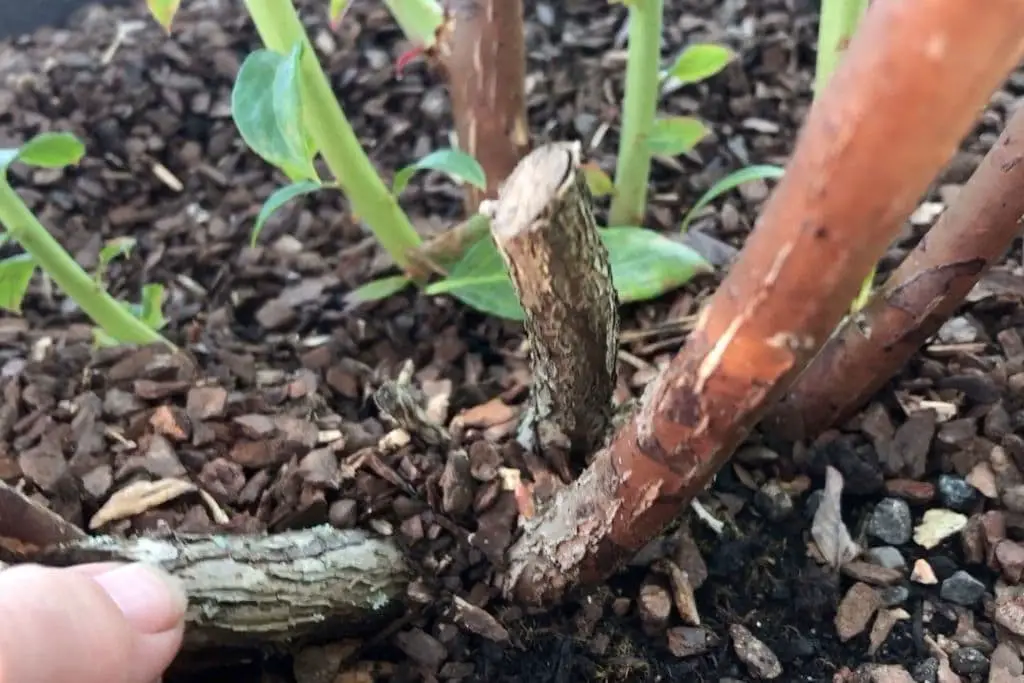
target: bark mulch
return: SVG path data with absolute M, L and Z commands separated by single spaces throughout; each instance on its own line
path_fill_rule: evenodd
M 0 317 L 0 478 L 82 528 L 113 535 L 279 531 L 321 524 L 364 528 L 397 539 L 421 574 L 409 589 L 409 614 L 377 636 L 262 656 L 213 673 L 179 672 L 171 680 L 299 681 L 752 681 L 1021 681 L 1024 626 L 1024 314 L 1020 245 L 980 284 L 963 310 L 856 419 L 811 444 L 776 443 L 755 433 L 718 477 L 702 504 L 725 524 L 720 534 L 689 513 L 606 585 L 580 594 L 549 614 L 532 614 L 502 601 L 492 586 L 493 566 L 511 540 L 518 510 L 499 468 L 514 467 L 540 480 L 551 474 L 514 444 L 513 431 L 530 379 L 521 327 L 480 315 L 451 299 L 402 293 L 380 304 L 353 309 L 344 294 L 390 267 L 336 195 L 314 196 L 278 214 L 251 248 L 248 233 L 262 201 L 282 180 L 244 147 L 229 118 L 232 76 L 259 40 L 238 2 L 186 2 L 169 40 L 136 3 L 130 8 L 88 7 L 63 30 L 48 29 L 0 43 L 0 143 L 15 143 L 41 130 L 71 130 L 86 140 L 88 157 L 74 170 L 11 170 L 20 193 L 82 265 L 93 267 L 106 240 L 131 235 L 139 247 L 108 271 L 113 293 L 132 299 L 148 281 L 167 286 L 168 336 L 188 349 L 188 359 L 149 349 L 96 350 L 81 312 L 38 277 L 19 316 Z M 705 39 L 730 44 L 742 59 L 708 83 L 666 94 L 664 111 L 701 115 L 715 131 L 692 155 L 656 162 L 650 225 L 674 231 L 684 211 L 715 179 L 746 163 L 783 163 L 809 103 L 817 4 L 798 0 L 685 0 L 667 3 L 666 50 Z M 383 8 L 360 2 L 337 33 L 328 31 L 323 2 L 301 2 L 312 38 L 363 143 L 385 175 L 446 142 L 452 124 L 442 83 L 418 65 L 394 79 L 393 62 L 407 47 Z M 612 172 L 624 53 L 624 9 L 600 0 L 528 2 L 529 112 L 537 140 L 582 138 L 592 158 Z M 638 395 L 679 346 L 716 278 L 707 278 L 654 302 L 625 308 L 618 400 Z M 883 261 L 882 273 L 906 253 L 970 174 L 1024 93 L 1024 71 L 999 93 Z M 687 239 L 723 266 L 741 245 L 770 187 L 753 182 L 704 213 Z M 853 537 L 871 550 L 837 576 L 821 566 L 809 544 L 828 464 L 844 478 L 843 515 Z M 443 178 L 429 175 L 415 180 L 402 201 L 424 233 L 439 230 L 460 214 L 460 190 Z M 374 396 L 408 376 L 430 421 L 447 429 L 443 437 L 387 418 Z M 154 504 L 110 505 L 111 496 L 132 483 L 192 481 Z M 457 445 L 468 458 L 448 457 Z

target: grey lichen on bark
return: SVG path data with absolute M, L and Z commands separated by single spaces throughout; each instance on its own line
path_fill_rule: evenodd
M 92 537 L 51 547 L 29 558 L 37 563 L 58 566 L 107 561 L 138 561 L 158 566 L 182 581 L 189 597 L 184 649 L 193 652 L 217 648 L 263 649 L 373 632 L 402 612 L 402 597 L 411 574 L 400 550 L 391 542 L 359 530 L 338 530 L 325 525 L 314 528 L 268 535 L 122 538 L 108 536 Z
M 581 168 L 579 142 L 561 142 L 542 146 L 523 158 L 506 181 L 493 208 L 491 228 L 495 243 L 505 262 L 524 314 L 524 324 L 529 340 L 533 376 L 529 408 L 521 425 L 520 440 L 528 448 L 539 447 L 542 452 L 550 445 L 567 442 L 572 452 L 589 454 L 604 441 L 610 423 L 615 385 L 619 327 L 618 298 L 613 285 L 609 258 L 597 228 L 591 205 L 592 199 Z

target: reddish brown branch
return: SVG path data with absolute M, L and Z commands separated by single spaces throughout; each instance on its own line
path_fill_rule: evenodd
M 847 320 L 811 363 L 764 425 L 791 439 L 811 438 L 850 415 L 884 385 L 957 308 L 988 267 L 1003 255 L 1021 230 L 1020 218 L 1024 215 L 1024 109 L 1017 111 L 1007 123 L 1003 133 L 950 206 L 912 252 L 859 314 Z
M 750 429 L 823 344 L 842 317 L 865 277 L 937 172 L 950 157 L 992 91 L 1024 54 L 1024 4 L 1018 0 L 990 0 L 984 12 L 961 0 L 881 0 L 870 7 L 841 64 L 809 114 L 788 167 L 740 257 L 708 305 L 683 351 L 647 390 L 638 411 L 578 481 L 559 494 L 540 516 L 526 522 L 523 535 L 510 550 L 505 589 L 524 601 L 542 603 L 559 598 L 568 585 L 602 581 L 643 544 L 661 531 L 710 480 Z
M 526 68 L 522 0 L 448 0 L 446 6 L 449 22 L 440 37 L 436 51 L 446 75 L 460 148 L 478 160 L 486 174 L 488 185 L 486 194 L 471 186 L 467 189 L 466 203 L 467 213 L 473 214 L 483 198 L 495 198 L 500 185 L 512 171 L 530 145 L 525 99 L 525 76 Z

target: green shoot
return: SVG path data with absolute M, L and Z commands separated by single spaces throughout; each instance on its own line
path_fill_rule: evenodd
M 355 215 L 364 221 L 398 266 L 404 269 L 409 267 L 408 252 L 421 244 L 421 239 L 366 155 L 334 94 L 329 81 L 319 62 L 291 0 L 246 0 L 245 5 L 267 49 L 254 53 L 247 58 L 234 87 L 232 114 L 247 143 L 252 146 L 251 137 L 260 131 L 263 135 L 253 149 L 265 159 L 282 170 L 292 182 L 320 182 L 312 168 L 312 159 L 318 152 L 347 198 Z
M 9 236 L 27 252 L 0 262 L 0 306 L 16 313 L 21 313 L 21 302 L 36 267 L 41 268 L 99 327 L 105 335 L 119 343 L 149 344 L 159 342 L 174 348 L 150 323 L 157 318 L 150 310 L 148 321 L 134 315 L 130 309 L 110 296 L 96 280 L 84 271 L 39 222 L 8 182 L 6 170 L 14 161 L 41 168 L 63 168 L 78 163 L 84 155 L 84 145 L 69 133 L 42 133 L 18 148 L 0 150 L 0 221 Z M 149 301 L 150 307 L 159 302 Z
M 660 50 L 663 16 L 663 0 L 623 0 L 629 7 L 628 47 L 622 120 L 615 178 L 615 192 L 609 212 L 609 225 L 641 225 L 646 214 L 647 190 L 652 154 L 647 142 L 655 120 L 659 91 Z

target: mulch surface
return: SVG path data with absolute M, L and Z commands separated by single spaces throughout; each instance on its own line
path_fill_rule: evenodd
M 85 318 L 49 284 L 36 278 L 21 316 L 0 318 L 0 478 L 80 527 L 111 534 L 281 531 L 323 523 L 363 527 L 397 539 L 419 570 L 409 615 L 378 637 L 275 655 L 215 673 L 179 673 L 171 680 L 336 681 L 751 681 L 781 664 L 783 681 L 1020 681 L 1021 579 L 1024 567 L 1024 316 L 1019 243 L 959 314 L 857 418 L 813 444 L 772 443 L 754 434 L 701 501 L 726 527 L 720 536 L 690 513 L 611 581 L 544 615 L 503 603 L 491 583 L 493 564 L 512 538 L 517 513 L 513 496 L 501 486 L 500 466 L 537 474 L 540 465 L 514 446 L 513 427 L 530 382 L 521 326 L 487 318 L 450 299 L 404 292 L 374 306 L 347 308 L 344 294 L 390 267 L 336 195 L 314 196 L 280 212 L 250 248 L 249 231 L 262 201 L 283 179 L 243 146 L 229 117 L 230 84 L 244 56 L 260 44 L 239 2 L 186 2 L 169 40 L 142 9 L 89 7 L 64 30 L 47 29 L 0 44 L 0 143 L 16 143 L 41 130 L 69 130 L 84 138 L 89 152 L 79 167 L 63 171 L 12 169 L 22 196 L 82 265 L 92 268 L 105 241 L 125 234 L 139 240 L 135 253 L 108 271 L 113 293 L 133 300 L 148 281 L 166 285 L 170 338 L 188 348 L 189 362 L 149 349 L 95 350 Z M 816 27 L 815 4 L 801 0 L 687 0 L 667 3 L 666 42 L 672 53 L 691 41 L 722 41 L 740 52 L 741 60 L 707 83 L 666 94 L 664 112 L 700 115 L 715 131 L 691 156 L 656 163 L 649 225 L 673 231 L 686 208 L 717 178 L 746 163 L 783 163 L 809 104 Z M 336 34 L 326 28 L 324 2 L 301 2 L 311 36 L 364 145 L 384 174 L 447 143 L 451 122 L 443 84 L 420 64 L 396 81 L 392 64 L 407 47 L 383 8 L 359 2 Z M 527 2 L 530 116 L 536 141 L 582 138 L 592 158 L 612 172 L 624 56 L 624 9 L 600 0 Z M 654 302 L 625 308 L 619 400 L 637 395 L 681 346 L 688 324 L 717 281 L 709 277 Z M 967 178 L 1024 94 L 1024 73 L 1017 73 L 997 95 L 882 263 L 882 271 L 898 262 Z M 872 549 L 858 565 L 830 573 L 808 550 L 828 464 L 844 477 L 843 514 L 853 537 Z M 770 188 L 755 182 L 709 209 L 694 225 L 694 244 L 723 265 L 741 244 Z M 438 444 L 387 419 L 372 396 L 407 371 L 429 418 L 447 427 L 452 441 Z M 401 201 L 424 233 L 441 229 L 460 216 L 460 191 L 442 177 L 416 179 Z M 110 496 L 135 482 L 189 479 L 199 488 L 127 517 L 108 514 Z M 453 595 L 489 612 L 511 635 L 505 644 L 462 628 L 453 617 Z M 683 569 L 696 601 L 688 609 L 672 568 Z M 918 540 L 944 523 L 952 531 L 928 549 Z M 469 461 L 453 464 L 447 453 L 458 445 Z

